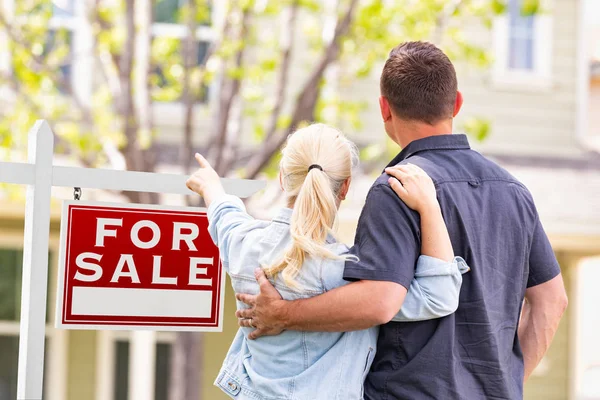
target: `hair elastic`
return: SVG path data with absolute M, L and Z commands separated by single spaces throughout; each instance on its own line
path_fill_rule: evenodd
M 316 164 L 313 164 L 309 166 L 308 171 L 309 172 L 314 168 L 316 168 L 322 171 L 323 171 L 323 169 L 320 165 Z

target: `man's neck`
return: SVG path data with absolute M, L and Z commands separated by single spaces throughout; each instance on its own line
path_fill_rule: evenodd
M 418 122 L 404 122 L 395 127 L 395 142 L 403 148 L 413 141 L 433 136 L 447 135 L 452 133 L 452 120 L 443 121 L 434 125 Z

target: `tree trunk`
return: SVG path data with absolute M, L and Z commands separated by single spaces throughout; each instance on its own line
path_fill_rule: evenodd
M 171 361 L 171 369 L 169 391 L 169 400 L 201 400 L 201 380 L 203 375 L 202 370 L 201 350 L 202 346 L 202 334 L 195 332 L 179 332 L 173 347 L 173 351 Z
M 226 150 L 230 116 L 233 104 L 238 96 L 241 85 L 241 79 L 237 77 L 232 78 L 228 76 L 227 72 L 228 68 L 227 62 L 224 62 L 222 72 L 220 77 L 221 81 L 219 96 L 219 105 L 216 114 L 213 137 L 216 139 L 215 146 L 215 155 L 214 167 L 217 172 L 222 176 L 226 174 L 224 153 Z M 239 10 L 242 14 L 237 40 L 242 43 L 235 55 L 233 67 L 238 70 L 242 67 L 244 54 L 246 47 L 246 37 L 248 33 L 250 15 L 251 11 L 247 6 L 244 10 Z
M 150 97 L 148 85 L 148 80 L 150 58 L 151 22 L 151 0 L 138 0 L 149 3 L 143 5 L 139 9 L 147 11 L 143 17 L 150 20 L 145 20 L 136 35 L 136 0 L 125 0 L 125 19 L 126 37 L 122 52 L 119 59 L 118 68 L 119 81 L 121 93 L 117 107 L 117 111 L 121 119 L 126 143 L 123 150 L 127 170 L 151 172 L 155 169 L 155 160 L 150 151 L 142 148 L 139 135 L 141 126 L 151 131 L 151 118 Z M 123 192 L 131 201 L 137 203 L 158 203 L 158 195 L 153 193 L 137 192 Z M 139 66 L 137 73 L 141 75 L 133 82 L 134 56 L 143 52 L 143 58 L 136 60 Z M 137 83 L 136 92 L 140 94 L 140 99 L 137 109 L 134 99 L 134 83 Z M 136 41 L 138 46 L 147 46 L 146 51 L 139 49 L 136 53 Z M 140 114 L 144 119 L 139 119 Z
M 202 366 L 200 354 L 201 348 L 201 334 L 194 332 L 177 332 L 171 359 L 169 391 L 169 400 L 201 400 L 200 394 L 202 373 Z M 182 99 L 185 109 L 184 136 L 180 150 L 180 158 L 184 173 L 189 173 L 193 155 L 193 120 L 195 100 L 194 92 L 191 87 L 191 75 L 197 61 L 196 18 L 197 10 L 196 0 L 187 0 L 186 21 L 188 33 L 183 42 L 183 58 L 184 70 Z
M 299 1 L 295 0 L 285 12 L 284 22 L 282 27 L 281 52 L 281 64 L 276 84 L 277 86 L 274 107 L 270 117 L 270 121 L 266 131 L 266 140 L 268 140 L 277 132 L 277 123 L 286 100 L 286 92 L 288 88 L 288 82 L 289 72 L 295 37 L 295 30 Z
M 193 157 L 192 151 L 193 147 L 193 119 L 195 102 L 195 94 L 191 87 L 191 75 L 198 59 L 197 50 L 198 42 L 196 39 L 196 31 L 197 27 L 196 18 L 197 9 L 196 0 L 188 0 L 186 22 L 188 33 L 183 42 L 183 58 L 184 70 L 182 99 L 185 108 L 184 127 L 184 136 L 180 150 L 180 156 L 182 167 L 184 173 L 189 173 Z

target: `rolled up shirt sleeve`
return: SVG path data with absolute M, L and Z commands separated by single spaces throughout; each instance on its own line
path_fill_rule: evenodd
M 544 283 L 557 276 L 561 271 L 553 249 L 536 212 L 536 221 L 534 226 L 529 258 L 529 272 L 527 284 L 528 288 Z
M 460 257 L 456 257 L 450 262 L 423 255 L 418 259 L 414 280 L 412 280 L 408 291 L 401 309 L 392 321 L 401 322 L 426 320 L 444 317 L 455 312 L 458 307 L 460 291 L 462 284 L 462 275 L 470 270 L 465 261 Z
M 415 273 L 416 263 L 420 253 L 420 220 L 418 214 L 407 206 L 387 184 L 377 184 L 371 188 L 359 220 L 354 245 L 349 252 L 357 257 L 359 261 L 351 260 L 346 261 L 344 273 L 344 279 L 351 281 L 360 280 L 368 280 L 389 281 L 397 283 L 403 286 L 408 290 Z

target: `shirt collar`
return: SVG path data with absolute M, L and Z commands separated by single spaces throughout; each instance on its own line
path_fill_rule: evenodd
M 423 151 L 436 150 L 462 150 L 470 149 L 470 147 L 467 136 L 463 134 L 446 134 L 442 135 L 431 136 L 413 141 L 406 146 L 402 150 L 386 167 L 391 167 L 400 163 L 411 156 Z

